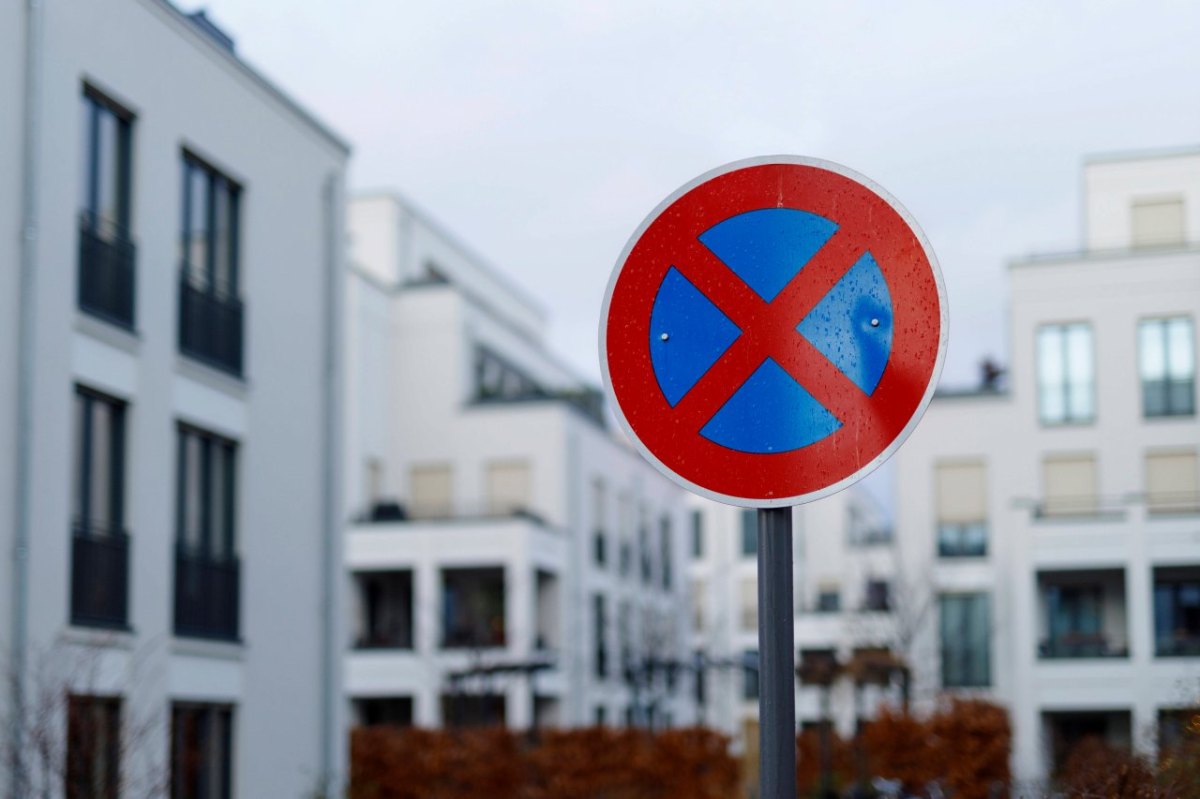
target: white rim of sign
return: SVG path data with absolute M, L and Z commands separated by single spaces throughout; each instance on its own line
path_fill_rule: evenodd
M 932 399 L 939 381 L 947 350 L 949 317 L 946 290 L 937 258 L 925 234 L 914 218 L 900 202 L 875 181 L 841 164 L 818 158 L 790 155 L 754 157 L 727 163 L 702 174 L 678 188 L 656 206 L 634 231 L 622 250 L 608 281 L 601 310 L 598 345 L 603 385 L 620 426 L 643 457 L 668 478 L 695 494 L 729 505 L 748 508 L 781 508 L 808 503 L 842 491 L 867 476 L 890 458 L 909 437 L 923 416 Z M 876 457 L 842 480 L 813 492 L 788 497 L 750 498 L 719 493 L 684 478 L 665 464 L 644 444 L 627 419 L 614 392 L 609 371 L 606 343 L 610 305 L 614 289 L 631 251 L 650 225 L 679 198 L 698 186 L 724 174 L 752 166 L 784 164 L 814 167 L 838 174 L 863 185 L 887 202 L 905 222 L 918 240 L 931 268 L 938 295 L 940 314 L 940 333 L 935 364 L 921 401 L 901 432 Z

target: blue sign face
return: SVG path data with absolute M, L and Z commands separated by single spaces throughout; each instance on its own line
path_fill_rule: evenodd
M 794 328 L 867 396 L 874 394 L 888 364 L 892 348 L 893 308 L 887 282 L 870 250 L 866 250 Z M 842 422 L 772 357 L 765 358 L 702 427 L 699 435 L 725 448 L 744 453 L 780 453 L 798 450 L 826 439 L 842 427 Z M 705 230 L 698 240 L 766 303 L 773 302 L 837 232 L 838 224 L 817 214 L 790 208 L 768 208 L 736 214 Z M 655 378 L 667 402 L 674 408 L 745 332 L 675 267 L 670 267 L 658 288 L 650 320 L 650 356 Z

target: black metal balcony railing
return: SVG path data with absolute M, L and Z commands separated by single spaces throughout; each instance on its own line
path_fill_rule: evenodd
M 128 584 L 129 538 L 124 532 L 105 530 L 96 525 L 75 523 L 72 545 L 71 596 L 71 622 L 75 625 L 123 629 L 128 627 Z
M 81 310 L 115 324 L 132 330 L 134 323 L 136 276 L 136 248 L 126 232 L 111 225 L 103 225 L 91 215 L 84 213 L 80 220 L 78 279 L 78 304 Z
M 242 301 L 231 292 L 222 291 L 199 278 L 185 266 L 180 275 L 180 313 L 179 346 L 183 353 L 238 376 L 243 373 L 243 339 L 244 309 Z
M 175 634 L 183 636 L 235 641 L 239 639 L 240 564 L 236 557 L 222 560 L 191 553 L 180 547 L 176 555 L 175 586 Z
M 1128 656 L 1128 648 L 1115 646 L 1105 634 L 1068 634 L 1044 640 L 1039 644 L 1039 658 L 1044 659 L 1124 658 Z

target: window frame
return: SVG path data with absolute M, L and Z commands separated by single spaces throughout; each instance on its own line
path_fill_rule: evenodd
M 91 536 L 100 531 L 108 536 L 125 535 L 125 479 L 127 427 L 126 416 L 129 405 L 125 400 L 76 383 L 74 394 L 77 400 L 83 403 L 82 429 L 75 431 L 75 446 L 82 448 L 77 454 L 78 462 L 72 461 L 72 471 L 79 470 L 73 477 L 77 482 L 72 488 L 72 503 L 78 503 L 78 512 L 72 507 L 72 527 Z M 112 415 L 109 439 L 108 466 L 110 477 L 108 505 L 110 509 L 109 519 L 94 519 L 90 510 L 95 444 L 93 435 L 97 402 L 106 405 Z M 81 496 L 74 496 L 77 488 Z
M 235 562 L 239 560 L 238 541 L 239 479 L 240 473 L 239 442 L 221 434 L 181 421 L 176 425 L 177 459 L 176 490 L 176 545 L 193 557 L 219 563 Z M 190 437 L 200 441 L 199 509 L 200 515 L 199 546 L 194 549 L 188 546 L 188 451 L 187 442 Z M 216 465 L 220 459 L 214 459 L 213 454 L 217 446 L 225 451 L 225 461 L 228 465 L 223 474 L 223 507 L 225 541 L 223 551 L 213 547 L 216 530 L 212 524 L 213 482 L 221 468 Z
M 180 247 L 181 268 L 189 284 L 217 297 L 236 300 L 241 299 L 241 216 L 243 185 L 225 172 L 191 150 L 184 148 L 181 155 L 183 198 L 181 206 Z M 192 176 L 195 171 L 208 178 L 204 193 L 205 241 L 204 264 L 192 264 L 190 260 L 189 243 L 193 218 Z M 217 246 L 219 236 L 217 229 L 217 189 L 219 182 L 227 187 L 228 241 L 228 275 L 224 286 L 217 279 Z
M 1094 327 L 1091 320 L 1076 320 L 1048 322 L 1037 325 L 1034 336 L 1034 379 L 1038 422 L 1043 427 L 1064 427 L 1094 425 L 1098 417 L 1098 360 L 1096 356 L 1096 343 Z M 1090 414 L 1085 417 L 1076 417 L 1071 410 L 1070 362 L 1068 337 L 1071 329 L 1082 329 L 1087 332 L 1090 376 L 1087 393 L 1090 398 Z M 1062 368 L 1055 387 L 1061 394 L 1063 414 L 1061 419 L 1048 418 L 1043 400 L 1045 389 L 1043 381 L 1041 340 L 1044 333 L 1057 330 L 1060 337 L 1060 354 L 1062 358 Z
M 237 734 L 235 705 L 230 704 L 186 702 L 172 702 L 170 722 L 170 799 L 231 799 Z M 182 716 L 196 719 L 196 740 L 198 759 L 203 766 L 196 771 L 196 785 L 184 785 L 181 764 L 186 734 L 179 724 Z M 215 759 L 220 769 L 217 786 L 207 783 L 204 778 L 204 767 L 210 765 L 209 758 Z M 214 729 L 218 732 L 216 736 L 211 735 Z
M 1193 317 L 1186 313 L 1142 317 L 1137 322 L 1137 334 L 1138 380 L 1142 418 L 1146 420 L 1192 418 L 1196 416 L 1196 326 Z M 1145 356 L 1142 345 L 1144 332 L 1153 326 L 1160 328 L 1159 343 L 1162 349 L 1164 403 L 1165 411 L 1158 413 L 1150 413 L 1147 407 L 1147 384 Z M 1175 379 L 1170 375 L 1171 341 L 1168 325 L 1178 321 L 1186 322 L 1188 330 L 1188 338 L 1191 350 L 1190 378 Z M 1176 410 L 1171 408 L 1171 386 L 1190 382 L 1191 386 L 1187 410 Z
M 131 237 L 133 186 L 133 124 L 136 118 L 133 112 L 91 84 L 86 82 L 82 86 L 81 98 L 86 105 L 84 165 L 80 199 L 84 200 L 79 212 L 91 230 L 113 234 L 118 238 L 128 241 Z M 114 152 L 110 155 L 115 161 L 115 218 L 108 223 L 112 228 L 106 231 L 97 224 L 99 220 L 101 170 L 100 121 L 103 114 L 112 116 L 116 125 L 115 130 Z
M 941 687 L 949 689 L 987 688 L 993 686 L 992 651 L 992 608 L 991 593 L 984 591 L 969 592 L 946 592 L 938 595 L 938 625 Z M 984 606 L 985 628 L 982 639 L 983 653 L 969 653 L 971 637 L 968 627 L 973 608 L 968 605 L 973 602 L 982 602 Z M 964 653 L 973 658 L 978 657 L 980 662 L 980 674 L 962 675 L 963 679 L 947 680 L 947 661 L 956 652 L 960 661 L 965 660 Z M 946 605 L 949 600 L 968 603 L 960 613 L 962 621 L 955 635 L 946 636 Z M 959 672 L 967 671 L 960 667 Z

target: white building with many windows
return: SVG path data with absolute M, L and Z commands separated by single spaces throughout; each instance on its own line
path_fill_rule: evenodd
M 949 691 L 993 695 L 1009 707 L 1014 727 L 1014 770 L 1019 780 L 1036 781 L 1052 775 L 1074 743 L 1089 734 L 1146 752 L 1171 739 L 1180 707 L 1194 707 L 1200 694 L 1200 428 L 1195 417 L 1196 321 L 1200 311 L 1200 150 L 1092 158 L 1084 166 L 1085 240 L 1082 252 L 1021 258 L 1010 265 L 1010 358 L 1005 388 L 990 384 L 980 391 L 939 394 L 898 458 L 897 528 L 907 572 L 925 576 L 933 609 L 915 664 L 922 696 Z
M 5 796 L 296 797 L 338 786 L 344 773 L 345 740 L 340 683 L 341 562 L 338 373 L 346 144 L 236 57 L 233 43 L 201 15 L 187 16 L 164 0 L 41 0 L 0 6 L 0 96 L 7 111 L 0 125 L 0 254 L 0 317 L 10 326 L 0 340 L 0 520 L 0 661 L 3 671 L 1 754 Z
M 558 362 L 545 346 L 545 315 L 528 296 L 408 203 L 391 193 L 360 197 L 351 203 L 346 356 L 349 383 L 345 469 L 349 513 L 345 558 L 352 578 L 352 653 L 347 664 L 346 687 L 358 722 L 436 726 L 498 721 L 514 727 L 616 723 L 667 725 L 683 720 L 692 703 L 683 667 L 686 651 L 685 494 L 649 466 L 609 425 L 599 393 Z
M 849 666 L 856 658 L 873 657 L 882 649 L 903 658 L 902 630 L 896 619 L 903 598 L 898 581 L 900 565 L 891 527 L 882 511 L 862 487 L 855 487 L 793 510 L 793 554 L 794 634 L 798 663 L 819 672 L 832 666 L 838 671 L 829 688 L 798 680 L 796 687 L 797 723 L 801 729 L 816 728 L 828 719 L 840 735 L 852 736 L 858 717 L 872 718 L 881 700 L 903 701 L 899 674 L 885 686 L 864 686 L 858 698 Z M 758 643 L 757 512 L 694 498 L 689 545 L 689 567 L 691 612 L 689 642 L 695 661 L 705 665 L 699 708 L 702 721 L 733 736 L 738 747 L 755 746 L 758 715 L 757 647 Z

